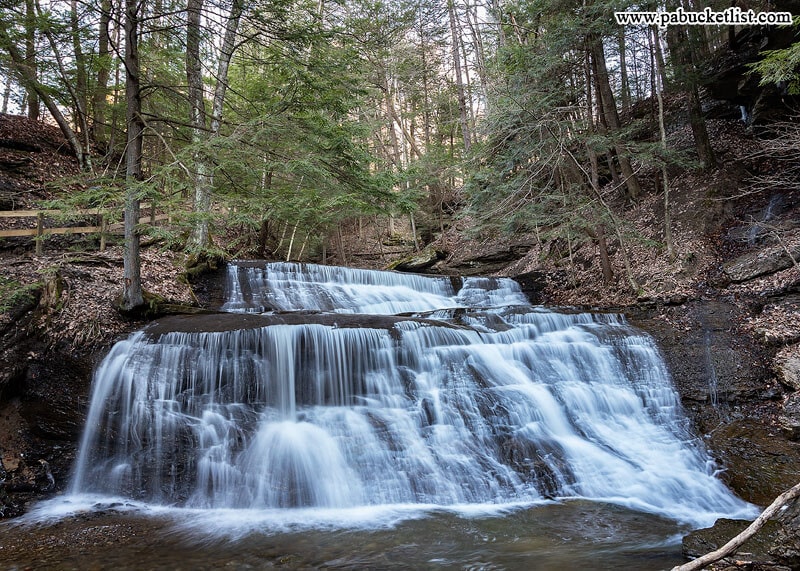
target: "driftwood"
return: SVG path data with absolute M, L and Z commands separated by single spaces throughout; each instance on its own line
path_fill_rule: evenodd
M 718 549 L 683 565 L 674 567 L 671 571 L 693 571 L 701 569 L 710 564 L 720 560 L 734 552 L 739 547 L 751 537 L 788 502 L 800 496 L 800 482 L 788 490 L 777 497 L 747 528 L 724 545 Z

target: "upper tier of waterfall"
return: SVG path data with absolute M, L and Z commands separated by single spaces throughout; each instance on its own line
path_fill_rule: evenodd
M 405 313 L 416 313 L 448 308 L 471 308 L 530 305 L 514 280 L 506 278 L 452 277 L 438 277 L 392 272 L 385 272 L 309 264 L 286 263 L 254 265 L 250 263 L 228 265 L 224 311 L 237 312 L 248 312 L 309 310 L 342 313 L 377 314 L 387 315 Z
M 612 502 L 696 524 L 748 513 L 750 508 L 731 494 L 716 477 L 710 457 L 689 432 L 667 370 L 653 341 L 617 315 L 555 312 L 530 306 L 513 280 L 489 278 L 453 279 L 310 265 L 249 263 L 229 266 L 227 312 L 313 311 L 282 320 L 282 316 L 203 316 L 208 327 L 186 327 L 186 320 L 166 320 L 117 344 L 96 371 L 92 401 L 74 479 L 73 491 L 121 495 L 153 502 L 201 508 L 342 508 L 397 504 L 446 506 L 537 502 L 550 498 L 577 497 Z

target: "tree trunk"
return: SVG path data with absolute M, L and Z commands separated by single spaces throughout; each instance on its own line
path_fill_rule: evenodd
M 661 84 L 665 89 L 668 84 L 667 80 L 666 67 L 661 43 L 660 41 L 655 44 L 655 60 Z M 653 33 L 659 33 L 658 31 Z
M 504 28 L 503 27 L 503 9 L 500 0 L 490 0 L 490 6 L 488 10 L 491 15 L 497 30 L 497 39 L 498 47 L 501 48 L 506 45 L 507 41 Z
M 620 68 L 621 85 L 620 92 L 623 112 L 627 112 L 630 110 L 631 102 L 631 93 L 629 85 L 628 74 L 626 60 L 626 52 L 625 29 L 620 26 L 618 33 L 618 41 Z
M 702 115 L 702 109 L 698 86 L 695 83 L 689 90 L 689 117 L 698 157 L 703 164 L 704 169 L 712 169 L 716 167 L 716 159 L 707 130 L 705 120 Z
M 105 113 L 109 79 L 111 67 L 111 60 L 109 26 L 111 18 L 111 0 L 101 0 L 100 7 L 100 15 L 98 39 L 97 69 L 96 82 L 92 99 L 93 107 L 93 116 L 92 125 L 94 141 L 103 146 L 107 141 L 107 134 Z
M 30 77 L 38 83 L 38 74 L 36 58 L 36 45 L 35 41 L 36 27 L 36 23 L 35 0 L 25 0 L 25 48 L 24 63 L 29 72 Z M 37 90 L 31 82 L 26 82 L 25 86 L 27 94 L 27 114 L 29 119 L 35 121 L 39 120 L 39 94 Z
M 124 274 L 123 293 L 120 308 L 124 311 L 132 311 L 144 304 L 141 280 L 139 241 L 137 226 L 139 218 L 140 204 L 138 193 L 138 186 L 142 176 L 142 149 L 144 124 L 141 115 L 141 97 L 138 46 L 139 0 L 125 0 L 125 39 L 126 99 L 127 111 L 126 115 L 127 133 L 126 162 L 126 181 L 124 231 L 123 270 Z
M 664 234 L 668 257 L 671 262 L 675 259 L 675 255 L 671 227 L 670 200 L 668 170 L 666 160 L 667 143 L 665 126 L 663 93 L 664 89 L 664 85 L 660 80 L 661 74 L 659 69 L 657 74 L 655 69 L 653 73 L 655 78 L 659 79 L 655 87 L 658 103 L 658 110 L 659 130 L 662 149 L 664 153 L 662 169 L 662 176 L 664 196 Z M 657 52 L 660 48 L 660 38 L 658 30 L 655 27 L 652 31 L 651 43 Z
M 682 26 L 669 26 L 666 36 L 670 54 L 677 80 L 681 88 L 688 96 L 688 112 L 697 154 L 705 169 L 713 169 L 716 165 L 716 161 L 702 113 L 698 82 L 698 73 L 693 42 L 693 35 Z
M 2 103 L 2 108 L 0 109 L 0 113 L 6 114 L 8 111 L 8 106 L 10 98 L 11 92 L 11 77 L 10 73 L 7 73 L 3 92 Z
M 391 87 L 390 79 L 387 72 L 383 72 L 384 84 L 386 119 L 388 122 L 388 129 L 390 140 L 392 153 L 389 158 L 398 170 L 402 169 L 401 153 L 399 139 L 395 125 L 399 124 L 399 120 L 395 122 L 395 114 L 393 97 Z
M 428 59 L 427 35 L 422 31 L 423 25 L 420 20 L 420 52 L 422 68 L 421 71 L 422 77 L 423 105 L 423 127 L 425 147 L 427 149 L 431 143 L 431 118 L 430 93 L 430 82 L 427 57 Z
M 468 118 L 469 114 L 463 76 L 462 75 L 462 67 L 460 51 L 460 31 L 457 25 L 455 10 L 454 0 L 448 0 L 447 4 L 450 24 L 452 43 L 452 53 L 455 71 L 455 77 L 463 140 L 465 153 L 469 153 L 471 148 L 471 132 Z
M 87 116 L 85 110 L 85 98 L 83 102 L 77 86 L 79 82 L 73 83 L 64 65 L 65 58 L 62 57 L 57 42 L 50 30 L 45 28 L 44 33 L 48 40 L 54 55 L 57 67 L 61 75 L 62 82 L 69 93 L 75 107 L 73 117 L 73 124 L 75 127 L 73 134 L 77 140 L 79 134 L 83 135 L 83 141 L 76 147 L 76 151 L 81 167 L 87 170 L 91 170 L 91 157 L 89 152 L 90 144 L 88 137 L 88 127 Z M 72 46 L 76 48 L 80 54 L 80 47 Z M 37 1 L 37 10 L 41 10 Z M 75 12 L 75 19 L 77 20 L 77 12 Z M 85 90 L 85 80 L 83 83 Z M 77 21 L 75 24 L 77 28 Z
M 190 88 L 194 93 L 190 98 L 193 115 L 194 139 L 197 144 L 204 137 L 205 123 L 204 103 L 202 99 L 202 80 L 199 56 L 199 22 L 202 9 L 202 0 L 188 0 L 187 11 L 194 22 L 191 26 L 187 25 L 187 80 L 191 74 Z M 243 7 L 243 0 L 234 0 L 226 25 L 225 33 L 218 60 L 215 89 L 208 135 L 208 139 L 215 137 L 220 133 L 225 97 L 228 85 L 228 72 L 231 60 L 236 47 L 235 43 Z M 206 154 L 200 151 L 195 154 L 196 167 L 195 212 L 198 216 L 195 226 L 193 238 L 194 246 L 202 250 L 210 244 L 209 225 L 209 217 L 214 177 L 213 168 Z M 189 38 L 196 33 L 197 46 L 192 45 L 193 55 L 189 54 Z M 190 72 L 190 65 L 195 67 Z M 190 33 L 190 26 L 194 31 Z M 191 81 L 196 82 L 193 87 Z
M 601 108 L 612 137 L 621 129 L 621 123 L 611 87 L 609 81 L 609 76 L 601 39 L 596 35 L 592 34 L 587 39 L 595 66 L 595 81 L 597 82 Z M 614 147 L 617 153 L 620 167 L 629 197 L 634 200 L 642 193 L 638 180 L 624 146 L 615 140 Z
M 117 143 L 117 138 L 120 134 L 119 123 L 119 110 L 120 92 L 122 59 L 117 57 L 113 60 L 114 77 L 113 84 L 114 86 L 112 98 L 113 104 L 111 111 L 109 137 L 109 144 L 108 142 L 109 153 L 113 153 Z M 121 27 L 115 24 L 113 36 L 109 39 L 112 46 L 119 46 L 121 43 Z M 112 0 L 115 6 L 112 13 L 119 15 L 123 13 L 123 7 L 122 0 Z
M 206 170 L 206 161 L 203 156 L 203 151 L 200 147 L 206 138 L 207 126 L 200 51 L 201 35 L 201 21 L 203 5 L 203 0 L 187 0 L 186 68 L 190 113 L 190 122 L 192 126 L 192 143 L 194 147 L 194 211 L 200 217 L 195 222 L 193 237 L 193 244 L 199 248 L 205 247 L 208 241 L 208 221 L 206 217 L 210 206 L 210 182 Z
M 469 29 L 471 34 L 474 47 L 476 69 L 480 82 L 480 86 L 484 101 L 488 101 L 488 95 L 487 91 L 488 81 L 487 77 L 485 48 L 481 32 L 478 26 L 479 19 L 477 3 L 470 8 L 469 0 L 467 0 L 465 13 Z
M 211 126 L 211 132 L 215 137 L 220 131 L 225 97 L 228 85 L 228 73 L 230 65 L 236 46 L 236 39 L 240 20 L 243 10 L 244 0 L 233 0 L 231 12 L 226 25 L 225 35 L 221 46 L 217 72 L 217 79 L 212 109 Z
M 88 120 L 87 116 L 88 102 L 88 89 L 87 84 L 86 61 L 84 56 L 81 42 L 77 0 L 71 0 L 70 7 L 70 20 L 73 48 L 76 70 L 76 75 L 75 84 L 77 113 L 84 138 L 84 144 L 88 147 Z
M 612 266 L 610 260 L 605 233 L 605 228 L 603 224 L 599 224 L 596 229 L 598 245 L 600 256 L 604 284 L 609 284 L 613 282 L 614 275 Z

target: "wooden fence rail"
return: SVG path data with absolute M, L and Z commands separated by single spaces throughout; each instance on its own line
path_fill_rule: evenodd
M 0 229 L 0 238 L 34 236 L 37 256 L 42 253 L 43 245 L 43 237 L 49 235 L 66 235 L 100 233 L 100 251 L 105 250 L 107 234 L 121 234 L 124 229 L 123 223 L 107 224 L 107 215 L 115 210 L 109 209 L 93 208 L 91 209 L 79 209 L 69 213 L 78 217 L 95 216 L 100 216 L 100 225 L 90 226 L 55 227 L 45 227 L 45 216 L 60 216 L 66 214 L 61 210 L 22 210 L 0 211 L 0 219 L 9 218 L 37 218 L 37 228 L 9 229 Z M 141 216 L 138 223 L 143 224 L 147 223 L 154 224 L 159 221 L 167 220 L 172 217 L 167 214 L 157 215 L 153 204 L 146 203 L 139 206 L 143 209 L 151 209 L 150 216 Z

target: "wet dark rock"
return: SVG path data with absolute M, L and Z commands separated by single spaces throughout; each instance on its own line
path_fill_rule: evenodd
M 289 325 L 312 324 L 344 328 L 357 328 L 392 329 L 398 322 L 411 321 L 433 326 L 464 329 L 460 326 L 436 320 L 413 317 L 383 315 L 341 314 L 321 313 L 310 311 L 295 311 L 264 314 L 209 313 L 194 315 L 178 315 L 163 318 L 153 322 L 143 330 L 154 339 L 171 332 L 217 332 L 259 328 L 275 325 Z
M 201 307 L 213 309 L 219 309 L 224 303 L 226 275 L 227 271 L 227 265 L 225 266 L 219 266 L 215 271 L 209 271 L 193 275 L 186 275 L 186 281 L 191 284 L 194 295 Z M 237 262 L 238 266 L 243 263 Z
M 50 312 L 58 310 L 63 282 L 55 273 L 32 302 L 16 310 L 11 319 L 0 331 L 0 517 L 12 517 L 25 511 L 28 502 L 63 490 L 67 484 L 78 440 L 83 427 L 90 383 L 95 360 L 108 349 L 104 346 L 75 348 L 65 343 L 54 343 L 45 333 L 43 324 Z
M 751 73 L 750 65 L 761 59 L 763 51 L 786 48 L 796 41 L 792 27 L 788 26 L 748 26 L 736 32 L 729 40 L 727 46 L 718 50 L 705 71 L 707 79 L 704 83 L 710 99 L 726 101 L 731 104 L 727 114 L 714 113 L 719 117 L 743 120 L 749 125 L 770 123 L 787 117 L 796 101 L 794 97 L 787 93 L 786 86 L 773 84 L 761 85 L 759 75 Z M 799 7 L 797 0 L 784 0 L 774 4 L 770 9 L 795 13 Z M 746 115 L 742 116 L 741 107 L 744 107 Z
M 781 427 L 788 438 L 795 441 L 800 440 L 800 392 L 795 392 L 787 397 L 783 404 L 783 412 L 778 419 Z
M 688 558 L 694 559 L 717 549 L 722 546 L 749 526 L 751 522 L 747 520 L 736 520 L 721 518 L 711 527 L 695 530 L 683 538 L 683 554 Z M 778 522 L 770 521 L 758 532 L 738 549 L 735 558 L 775 563 L 769 553 L 770 548 L 776 539 L 779 526 Z
M 735 329 L 737 322 L 741 317 L 741 311 L 732 304 L 715 300 L 695 300 L 661 305 L 657 300 L 650 300 L 626 312 L 632 323 L 650 333 L 656 340 L 663 353 L 678 390 L 684 400 L 712 405 L 733 403 L 761 395 L 771 376 L 764 357 L 758 349 L 737 333 Z
M 727 560 L 742 561 L 749 562 L 746 568 L 776 571 L 800 568 L 800 501 L 791 502 L 773 519 L 769 521 L 752 537 L 736 550 Z M 752 522 L 745 520 L 733 520 L 721 518 L 712 527 L 696 530 L 683 538 L 683 553 L 688 558 L 696 558 L 719 548 L 746 529 Z
M 533 304 L 537 304 L 543 302 L 543 293 L 547 285 L 547 273 L 539 270 L 535 270 L 513 276 L 513 279 L 519 284 L 521 289 L 528 299 Z

